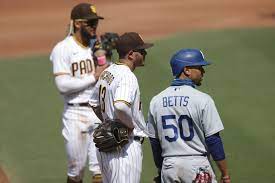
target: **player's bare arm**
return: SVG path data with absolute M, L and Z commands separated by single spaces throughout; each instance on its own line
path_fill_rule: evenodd
M 208 147 L 210 153 L 213 159 L 216 163 L 221 173 L 221 177 L 220 182 L 223 183 L 230 183 L 230 178 L 229 174 L 225 157 L 225 154 L 221 137 L 220 138 L 219 133 L 217 133 L 206 138 L 206 143 Z
M 216 161 L 216 163 L 221 173 L 221 178 L 220 182 L 223 183 L 229 183 L 231 182 L 229 174 L 227 167 L 227 163 L 226 160 L 219 160 L 221 161 Z

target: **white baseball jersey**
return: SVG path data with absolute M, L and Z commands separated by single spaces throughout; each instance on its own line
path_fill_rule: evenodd
M 96 155 L 96 151 L 94 143 L 92 139 L 92 129 L 96 127 L 101 122 L 95 114 L 91 107 L 76 107 L 67 105 L 67 103 L 88 103 L 90 97 L 96 88 L 92 85 L 82 90 L 69 94 L 62 94 L 64 98 L 64 109 L 62 119 L 63 125 L 62 134 L 65 140 L 65 145 L 68 161 L 68 168 L 67 172 L 68 176 L 82 178 L 85 167 L 86 166 L 87 156 L 89 157 L 89 169 L 93 174 L 97 174 L 101 173 Z M 91 49 L 80 44 L 73 36 L 69 36 L 55 46 L 51 54 L 50 59 L 53 65 L 53 72 L 55 76 L 67 74 L 73 77 L 81 79 L 87 77 L 91 77 L 91 74 L 94 73 L 94 62 L 92 58 L 92 53 Z
M 90 47 L 85 47 L 75 40 L 74 36 L 69 36 L 55 46 L 51 54 L 50 59 L 53 63 L 53 71 L 54 75 L 69 74 L 70 76 L 78 78 L 91 77 L 90 74 L 94 72 L 94 68 L 95 68 Z M 95 87 L 91 86 L 84 90 L 70 94 L 64 94 L 64 103 L 83 103 L 87 102 L 94 91 Z
M 149 136 L 155 138 L 159 139 L 162 147 L 162 156 L 165 157 L 188 155 L 201 155 L 207 153 L 207 147 L 205 142 L 205 138 L 220 131 L 224 128 L 212 98 L 208 95 L 199 91 L 191 86 L 184 85 L 182 86 L 171 86 L 166 89 L 156 96 L 151 100 L 148 118 L 148 126 Z
M 99 100 L 104 119 L 113 119 L 118 118 L 115 116 L 114 105 L 115 102 L 123 102 L 128 105 L 131 109 L 132 115 L 132 119 L 134 126 L 133 135 L 135 136 L 144 137 L 148 136 L 145 133 L 146 127 L 146 123 L 145 123 L 140 100 L 140 94 L 138 82 L 136 77 L 129 67 L 120 63 L 116 63 L 108 67 L 101 75 L 98 81 L 97 86 L 99 90 L 99 97 L 93 98 Z M 111 153 L 98 152 L 98 157 L 103 177 L 103 183 L 139 183 L 142 167 L 142 162 L 143 154 L 141 144 L 139 141 L 134 140 L 134 138 L 130 136 L 129 143 L 125 145 L 122 149 Z
M 123 102 L 131 108 L 134 126 L 135 126 L 133 133 L 134 136 L 146 137 L 146 125 L 142 111 L 142 107 L 140 99 L 140 92 L 138 82 L 136 77 L 129 67 L 123 64 L 117 63 L 108 67 L 101 75 L 98 81 L 97 86 L 99 90 L 99 97 L 92 97 L 100 102 L 102 113 L 104 119 L 116 119 L 114 108 L 114 102 Z

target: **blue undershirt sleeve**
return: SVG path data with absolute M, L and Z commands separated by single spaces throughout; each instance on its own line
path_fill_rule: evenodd
M 161 169 L 163 160 L 163 157 L 161 156 L 162 152 L 162 147 L 161 149 L 160 141 L 158 139 L 149 137 L 150 142 L 153 154 L 154 161 L 157 168 Z
M 205 142 L 206 140 L 206 144 L 212 157 L 214 161 L 218 161 L 226 159 L 225 158 L 225 154 L 222 141 L 221 136 L 220 138 L 219 133 L 215 133 L 217 134 L 214 134 L 208 137 L 206 137 Z

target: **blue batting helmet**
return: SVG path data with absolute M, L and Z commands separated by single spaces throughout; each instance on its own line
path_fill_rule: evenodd
M 172 70 L 173 76 L 178 76 L 183 71 L 184 67 L 189 66 L 205 66 L 210 64 L 210 62 L 206 61 L 203 54 L 200 50 L 196 49 L 182 49 L 178 51 L 171 57 L 170 63 Z

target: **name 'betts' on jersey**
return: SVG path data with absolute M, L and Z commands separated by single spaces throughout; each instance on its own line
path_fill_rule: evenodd
M 207 147 L 205 142 L 205 138 L 220 131 L 224 128 L 221 120 L 215 106 L 214 102 L 210 96 L 190 86 L 171 86 L 166 89 L 157 95 L 151 100 L 148 118 L 148 129 L 150 137 L 159 139 L 162 147 L 162 157 L 197 155 L 207 154 Z
M 53 72 L 55 76 L 64 74 L 68 74 L 73 77 L 79 78 L 90 77 L 94 72 L 94 68 L 95 68 L 90 47 L 85 47 L 76 41 L 73 36 L 69 36 L 55 46 L 51 54 L 50 59 L 53 63 Z M 90 86 L 85 89 L 78 92 L 67 94 L 63 94 L 65 103 L 84 103 L 88 101 L 94 90 L 94 86 Z
M 101 75 L 99 79 L 97 84 L 97 88 L 99 91 L 99 97 L 94 95 L 91 100 L 97 100 L 97 103 L 100 103 L 103 117 L 105 119 L 116 119 L 113 102 L 123 102 L 131 108 L 134 126 L 133 134 L 136 136 L 146 137 L 145 130 L 146 132 L 146 125 L 142 111 L 142 107 L 140 99 L 140 92 L 138 82 L 136 76 L 132 72 L 128 66 L 119 63 L 115 63 L 108 67 Z

